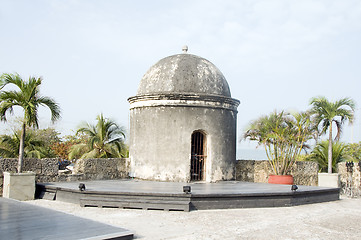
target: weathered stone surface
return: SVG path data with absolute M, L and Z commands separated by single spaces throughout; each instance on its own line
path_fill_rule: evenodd
M 162 59 L 151 67 L 145 74 L 142 79 L 138 89 L 137 95 L 160 93 L 188 93 L 190 92 L 195 93 L 231 96 L 228 84 L 224 76 L 216 66 L 206 59 L 190 54 L 179 54 L 171 56 Z
M 317 162 L 299 161 L 291 168 L 291 174 L 294 178 L 295 184 L 304 185 L 317 186 L 318 184 L 318 174 L 319 168 Z
M 236 166 L 236 179 L 239 181 L 255 182 L 268 183 L 268 175 L 273 174 L 269 162 L 266 160 L 262 161 L 252 160 L 238 160 Z M 317 163 L 313 162 L 296 162 L 295 166 L 291 168 L 291 174 L 294 178 L 294 183 L 301 185 L 317 186 L 318 167 Z
M 17 170 L 17 164 L 18 160 L 17 159 L 13 159 L 1 158 L 0 161 L 0 175 L 2 176 L 4 171 L 11 172 L 16 172 Z
M 33 200 L 35 196 L 35 174 L 34 172 L 12 173 L 8 172 L 4 172 L 3 174 L 4 180 L 3 193 L 3 197 L 15 199 L 21 201 L 29 200 Z
M 361 197 L 361 177 L 360 168 L 356 162 L 355 162 L 353 167 L 352 169 L 352 173 L 347 172 L 346 163 L 342 162 L 337 164 L 337 171 L 339 175 L 341 191 L 343 193 L 353 197 Z
M 268 161 L 256 161 L 254 170 L 255 182 L 267 182 L 268 177 L 269 173 L 271 173 L 272 172 Z
M 253 160 L 239 160 L 241 161 L 237 161 L 236 168 L 236 180 L 244 181 L 249 182 L 255 182 L 254 175 L 255 161 Z
M 150 68 L 142 79 L 136 96 L 129 98 L 130 106 L 130 145 L 131 175 L 137 178 L 151 180 L 186 182 L 191 180 L 192 133 L 201 132 L 205 139 L 204 146 L 198 147 L 204 150 L 202 155 L 206 155 L 205 164 L 198 168 L 203 170 L 200 174 L 192 173 L 199 176 L 203 174 L 202 180 L 209 182 L 235 179 L 234 173 L 236 157 L 236 129 L 238 100 L 231 98 L 228 84 L 222 73 L 209 61 L 200 57 L 189 54 L 179 54 L 164 58 Z
M 96 180 L 117 179 L 129 177 L 128 176 L 129 161 L 126 158 L 120 159 L 111 158 L 113 159 L 81 159 L 77 160 L 74 169 L 73 174 L 83 174 L 82 180 Z M 74 177 L 76 176 L 72 176 L 72 178 Z

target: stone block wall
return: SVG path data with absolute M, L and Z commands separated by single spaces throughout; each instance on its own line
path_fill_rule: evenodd
M 314 186 L 318 186 L 318 176 L 319 168 L 318 163 L 314 162 L 304 161 L 298 161 L 291 169 L 291 175 L 293 175 L 295 184 L 301 185 Z
M 23 171 L 31 171 L 36 173 L 36 182 L 50 182 L 58 180 L 58 159 L 24 159 Z M 2 196 L 3 182 L 3 172 L 16 172 L 17 168 L 18 159 L 14 159 L 2 158 L 0 161 L 0 196 Z
M 73 173 L 79 175 L 83 175 L 83 180 L 97 180 L 118 179 L 127 178 L 128 176 L 129 168 L 130 164 L 129 160 L 124 158 L 120 159 L 113 158 L 111 159 L 83 159 L 77 160 L 74 169 Z
M 341 162 L 337 164 L 337 170 L 339 174 L 341 193 L 348 195 L 350 197 L 361 197 L 361 177 L 360 168 L 356 162 L 355 162 L 353 167 L 352 169 L 352 173 L 348 172 L 347 173 L 346 162 Z
M 36 182 L 47 182 L 70 181 L 93 180 L 121 179 L 128 177 L 129 167 L 129 159 L 83 159 L 77 160 L 72 174 L 59 174 L 58 167 L 58 159 L 24 159 L 23 171 L 31 171 L 36 173 Z M 0 158 L 0 196 L 2 196 L 3 182 L 3 172 L 16 172 L 18 159 L 8 159 Z
M 256 160 L 238 160 L 236 164 L 236 180 L 239 181 L 255 182 L 266 183 L 268 182 L 268 175 L 272 174 L 271 166 L 267 160 L 260 161 Z M 318 164 L 314 162 L 300 162 L 296 162 L 296 163 L 291 170 L 291 174 L 294 178 L 294 183 L 300 185 L 317 186 L 318 182 Z

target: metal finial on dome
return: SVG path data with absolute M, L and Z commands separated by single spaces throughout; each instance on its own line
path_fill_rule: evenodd
M 188 49 L 188 46 L 186 44 L 184 47 L 183 45 L 182 51 L 183 53 L 187 53 Z

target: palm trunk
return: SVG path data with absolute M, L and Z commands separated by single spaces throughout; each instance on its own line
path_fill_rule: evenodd
M 26 130 L 26 126 L 24 122 L 23 124 L 22 128 L 22 132 L 20 140 L 19 154 L 18 165 L 18 173 L 21 173 L 22 171 L 24 159 L 24 143 Z
M 329 128 L 329 137 L 328 154 L 328 172 L 329 174 L 332 173 L 332 156 L 333 158 L 332 153 L 332 120 Z

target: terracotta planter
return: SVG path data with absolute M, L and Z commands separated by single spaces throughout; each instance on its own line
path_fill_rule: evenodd
M 273 184 L 278 184 L 293 185 L 294 180 L 292 175 L 269 175 L 268 179 L 268 183 Z

